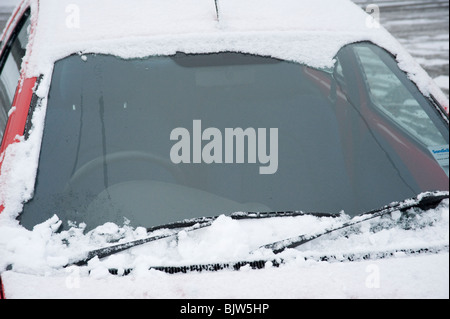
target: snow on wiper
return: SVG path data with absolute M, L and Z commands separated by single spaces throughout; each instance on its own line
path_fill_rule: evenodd
M 375 251 L 368 251 L 355 253 L 333 254 L 326 254 L 306 255 L 299 257 L 305 260 L 335 262 L 352 262 L 365 260 L 369 260 L 392 258 L 399 254 L 406 256 L 412 256 L 422 254 L 438 254 L 442 252 L 449 252 L 449 245 L 438 245 L 438 246 L 411 248 L 396 249 Z M 244 267 L 254 270 L 263 269 L 273 267 L 280 267 L 289 261 L 281 258 L 266 260 L 262 259 L 256 260 L 249 260 L 233 262 L 201 264 L 197 264 L 182 266 L 151 266 L 147 269 L 160 271 L 169 274 L 174 274 L 196 272 L 212 272 L 224 270 L 233 270 L 237 271 Z M 109 268 L 109 274 L 124 276 L 128 275 L 134 270 L 131 268 L 125 269 Z
M 424 211 L 435 208 L 445 199 L 449 199 L 449 192 L 428 192 L 419 195 L 418 197 L 412 199 L 408 199 L 401 202 L 396 202 L 378 209 L 361 214 L 349 221 L 317 233 L 309 234 L 305 234 L 264 245 L 252 252 L 253 253 L 262 249 L 267 249 L 271 250 L 276 254 L 280 253 L 289 248 L 296 248 L 313 240 L 336 231 L 353 226 L 372 219 L 393 213 L 393 212 L 398 211 L 402 213 L 413 208 L 418 208 Z
M 346 223 L 342 223 L 331 228 L 315 234 L 299 236 L 288 240 L 266 245 L 259 248 L 276 248 L 273 252 L 278 253 L 289 247 L 298 246 L 329 233 L 395 212 L 399 212 L 406 215 L 410 213 L 410 209 L 417 208 L 423 211 L 437 208 L 442 201 L 449 198 L 448 192 L 436 192 L 432 193 L 424 193 L 415 198 L 390 204 L 380 209 L 368 212 L 355 217 Z M 298 258 L 306 260 L 334 262 L 349 262 L 390 258 L 400 255 L 405 256 L 412 256 L 422 254 L 437 254 L 450 251 L 448 243 L 433 243 L 433 245 L 418 245 L 410 247 L 391 247 L 387 249 L 379 249 L 359 250 L 348 252 L 326 252 L 308 253 L 300 255 Z M 243 267 L 255 270 L 273 267 L 278 267 L 290 261 L 282 257 L 274 257 L 267 259 L 252 259 L 252 255 L 250 252 L 249 259 L 227 262 L 218 262 L 202 264 L 181 265 L 171 266 L 150 266 L 148 269 L 160 271 L 170 274 L 186 273 L 193 272 L 211 272 L 223 270 L 239 270 Z M 109 272 L 114 275 L 128 275 L 134 270 L 130 268 L 128 269 L 109 269 Z M 289 216 L 293 213 L 261 213 L 259 218 L 263 218 L 271 216 Z M 257 214 L 251 214 L 243 213 L 235 219 L 240 219 L 257 218 Z M 312 215 L 320 217 L 338 217 L 338 215 L 311 214 L 299 213 L 299 215 Z M 295 240 L 299 240 L 296 245 L 294 245 Z M 255 254 L 255 256 L 261 257 L 261 254 Z M 283 244 L 287 246 L 281 249 Z
M 80 266 L 86 265 L 88 261 L 95 257 L 101 259 L 137 246 L 167 238 L 174 237 L 178 235 L 183 231 L 188 232 L 196 230 L 203 228 L 208 227 L 214 222 L 214 219 L 207 218 L 203 218 L 189 227 L 182 228 L 178 231 L 174 233 L 148 237 L 128 242 L 105 247 L 95 250 L 90 251 L 83 257 L 79 259 L 72 261 L 64 267 L 75 265 Z M 155 228 L 161 229 L 170 227 L 159 226 Z M 186 220 L 186 224 L 192 224 L 190 222 L 188 223 Z M 182 224 L 183 222 L 173 224 Z M 180 228 L 180 226 L 176 228 Z
M 147 228 L 147 234 L 158 230 L 165 229 L 173 230 L 178 228 L 178 231 L 166 234 L 148 237 L 124 243 L 109 246 L 90 251 L 86 253 L 81 257 L 69 262 L 65 267 L 68 267 L 73 265 L 80 266 L 86 265 L 90 259 L 97 257 L 101 259 L 129 249 L 135 247 L 143 245 L 152 242 L 168 238 L 177 236 L 182 232 L 190 232 L 211 226 L 220 216 L 215 216 L 213 217 L 204 217 L 185 220 L 167 224 Z M 339 216 L 335 214 L 319 213 L 308 213 L 297 211 L 292 211 L 290 212 L 260 212 L 256 213 L 248 212 L 239 212 L 226 216 L 234 220 L 246 220 L 291 217 L 306 216 L 304 215 L 319 217 L 335 217 Z
M 241 220 L 264 219 L 272 218 L 291 217 L 296 217 L 308 215 L 308 216 L 323 217 L 337 217 L 340 215 L 328 213 L 319 213 L 309 212 L 307 213 L 299 211 L 286 211 L 284 212 L 236 212 L 226 216 L 234 220 Z M 216 216 L 212 217 L 206 217 L 194 218 L 158 226 L 147 228 L 147 233 L 162 229 L 174 229 L 190 227 L 196 224 L 200 223 L 200 224 L 209 222 L 210 221 L 214 221 L 221 216 Z

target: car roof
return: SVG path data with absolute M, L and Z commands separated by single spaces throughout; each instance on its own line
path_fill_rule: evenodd
M 157 35 L 179 33 L 239 31 L 258 31 L 291 30 L 314 31 L 367 32 L 366 15 L 362 9 L 349 0 L 197 0 L 128 0 L 125 6 L 123 0 L 39 0 L 39 11 L 42 16 L 52 15 L 53 19 L 46 20 L 47 24 L 66 26 L 67 30 L 57 28 L 51 30 L 58 33 L 62 31 L 68 35 L 80 35 L 69 29 L 77 29 L 76 22 L 69 18 L 79 13 L 79 28 L 89 32 L 84 36 L 91 37 L 116 37 L 136 35 Z
M 39 2 L 37 28 L 33 50 L 38 54 L 52 55 L 53 58 L 77 52 L 111 53 L 126 58 L 179 52 L 204 52 L 233 50 L 264 55 L 269 55 L 305 63 L 319 67 L 332 65 L 332 58 L 344 44 L 365 39 L 369 40 L 374 34 L 381 34 L 386 38 L 385 30 L 368 27 L 366 13 L 349 0 L 164 0 L 130 0 L 125 3 L 121 0 L 29 0 L 25 2 Z
M 400 67 L 407 72 L 425 95 L 434 94 L 443 106 L 448 107 L 448 99 L 391 34 L 374 22 L 366 12 L 350 0 L 140 0 L 128 0 L 124 6 L 124 0 L 23 0 L 21 7 L 31 6 L 32 15 L 36 29 L 33 35 L 32 48 L 33 54 L 25 57 L 27 77 L 37 77 L 50 71 L 56 61 L 74 53 L 83 54 L 92 53 L 111 54 L 124 58 L 139 58 L 154 55 L 171 55 L 179 51 L 187 53 L 206 53 L 231 51 L 268 56 L 300 63 L 319 68 L 333 67 L 336 54 L 345 45 L 356 42 L 369 41 L 383 47 L 397 57 Z

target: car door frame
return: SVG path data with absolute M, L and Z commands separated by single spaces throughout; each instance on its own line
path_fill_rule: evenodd
M 18 136 L 23 136 L 29 115 L 30 106 L 32 99 L 37 78 L 33 77 L 29 78 L 26 77 L 26 63 L 23 63 L 20 72 L 20 76 L 17 87 L 11 107 L 16 107 L 10 113 L 7 122 L 0 150 L 0 170 L 3 160 L 3 155 L 9 145 L 19 141 Z M 18 7 L 4 33 L 4 39 L 2 39 L 2 46 L 0 49 L 0 62 L 4 63 L 8 54 L 10 53 L 11 45 L 24 24 L 24 20 L 28 19 L 28 15 L 36 14 L 31 9 L 30 4 Z M 36 24 L 35 19 L 31 19 L 29 39 L 32 39 Z M 25 57 L 30 54 L 31 46 L 29 40 Z
M 23 64 L 19 72 L 20 76 L 11 107 L 16 107 L 9 114 L 0 149 L 0 176 L 5 152 L 10 145 L 19 141 L 18 136 L 23 136 L 25 132 L 25 128 L 30 114 L 30 106 L 32 103 L 37 78 L 34 77 L 26 78 L 26 68 Z M 12 43 L 16 39 L 18 34 L 21 30 L 29 16 L 37 13 L 32 11 L 29 1 L 25 0 L 15 9 L 4 31 L 0 40 L 0 69 L 6 61 L 6 59 L 10 52 Z M 25 57 L 30 54 L 32 37 L 36 26 L 36 19 L 29 18 L 31 23 L 27 47 Z M 0 299 L 6 299 L 5 289 L 0 275 Z M 0 202 L 0 214 L 4 209 L 3 203 Z

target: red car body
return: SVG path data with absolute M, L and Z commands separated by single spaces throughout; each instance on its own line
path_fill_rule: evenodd
M 4 134 L 0 149 L 0 154 L 3 154 L 8 146 L 18 141 L 16 136 L 23 136 L 29 113 L 32 97 L 34 93 L 33 89 L 36 83 L 37 78 L 25 78 L 24 68 L 22 71 L 12 105 L 16 107 L 15 111 L 11 114 L 10 114 Z M 18 7 L 11 17 L 7 26 L 6 26 L 1 39 L 0 56 L 2 56 L 8 48 L 12 37 L 14 36 L 14 31 L 17 25 L 29 8 L 25 7 Z M 4 299 L 5 297 L 3 284 L 0 276 L 0 299 Z M 35 23 L 32 23 L 30 34 L 34 33 Z M 3 156 L 0 157 L 0 172 L 3 162 Z M 0 207 L 0 213 L 4 209 L 2 205 Z
M 25 126 L 29 113 L 30 105 L 33 94 L 33 89 L 36 83 L 37 78 L 25 78 L 25 72 L 26 64 L 22 69 L 21 77 L 20 77 L 15 95 L 12 105 L 16 107 L 15 111 L 10 116 L 8 120 L 0 150 L 1 155 L 9 145 L 17 141 L 17 136 L 22 136 L 24 133 Z M 6 27 L 1 40 L 0 56 L 2 56 L 7 49 L 18 23 L 29 8 L 25 7 L 23 8 L 19 7 L 14 13 L 9 23 Z M 30 37 L 31 39 L 35 28 L 35 22 L 31 24 Z M 2 159 L 0 162 L 0 169 L 3 161 Z

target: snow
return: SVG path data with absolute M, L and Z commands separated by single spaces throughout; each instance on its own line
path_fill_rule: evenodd
M 351 1 L 343 0 L 320 0 L 284 1 L 282 7 L 276 0 L 228 0 L 219 2 L 220 13 L 218 21 L 214 4 L 212 0 L 171 0 L 167 1 L 149 0 L 130 0 L 126 6 L 106 0 L 91 1 L 87 0 L 42 0 L 39 7 L 39 19 L 33 46 L 33 56 L 26 59 L 27 67 L 27 76 L 50 76 L 54 61 L 74 53 L 98 53 L 113 54 L 124 58 L 141 57 L 152 55 L 173 54 L 178 51 L 202 53 L 224 51 L 236 51 L 264 55 L 304 63 L 314 67 L 331 67 L 334 63 L 334 57 L 340 48 L 347 44 L 362 41 L 372 41 L 396 55 L 402 69 L 407 71 L 425 95 L 433 94 L 448 109 L 448 99 L 414 60 L 384 28 L 374 28 L 367 14 Z
M 2 6 L 17 6 L 19 4 L 20 0 L 2 0 Z
M 350 219 L 345 215 L 334 218 L 324 218 L 305 216 L 245 221 L 234 220 L 226 216 L 220 216 L 210 227 L 191 232 L 181 232 L 177 236 L 130 249 L 104 259 L 93 258 L 87 266 L 62 268 L 72 259 L 80 256 L 80 252 L 107 246 L 110 241 L 126 242 L 146 236 L 144 228 L 121 227 L 108 223 L 84 234 L 83 225 L 59 233 L 55 232 L 60 222 L 56 216 L 30 231 L 12 226 L 0 226 L 0 269 L 9 270 L 2 273 L 7 298 L 263 298 L 449 298 L 449 257 L 448 253 L 449 231 L 449 203 L 446 199 L 437 209 L 415 215 L 412 219 L 402 221 L 400 212 L 394 212 L 389 216 L 361 224 L 352 231 L 342 230 L 313 241 L 297 249 L 289 249 L 278 255 L 266 250 L 257 250 L 264 244 L 304 233 L 308 234 L 334 227 Z M 224 270 L 216 272 L 178 274 L 171 275 L 148 268 L 158 266 L 170 266 L 251 260 L 272 260 L 282 258 L 286 262 L 278 268 L 269 266 L 261 270 L 254 270 L 244 267 L 238 271 Z M 365 253 L 403 249 L 418 249 L 433 246 L 448 246 L 445 253 L 412 256 L 399 252 L 391 258 L 378 260 L 373 259 L 350 262 L 325 262 L 313 257 L 326 255 L 343 256 L 349 253 Z M 126 269 L 134 269 L 128 276 L 113 276 L 107 269 L 118 269 L 120 274 Z M 149 235 L 159 235 L 173 230 L 159 230 Z
M 440 76 L 434 79 L 434 80 L 439 87 L 445 89 L 449 90 L 449 77 L 447 76 Z
M 148 271 L 142 272 L 131 279 L 127 277 L 103 277 L 103 279 L 95 279 L 78 276 L 76 270 L 70 269 L 55 276 L 42 277 L 10 272 L 3 273 L 4 284 L 8 287 L 13 287 L 6 293 L 9 298 L 85 298 L 92 299 L 96 298 L 197 299 L 289 299 L 384 298 L 407 299 L 414 298 L 421 299 L 448 298 L 448 285 L 442 284 L 449 281 L 448 269 L 449 265 L 449 254 L 383 260 L 375 263 L 371 261 L 338 264 L 301 262 L 289 264 L 282 269 L 272 268 L 255 271 L 243 269 L 239 271 L 226 271 L 215 273 L 195 273 L 179 275 L 170 275 L 156 271 Z M 372 280 L 371 276 L 376 277 L 379 273 L 379 279 Z
M 35 34 L 31 41 L 33 55 L 24 59 L 27 77 L 44 75 L 36 95 L 44 99 L 33 115 L 33 129 L 27 141 L 22 136 L 2 154 L 3 162 L 0 178 L 0 202 L 5 208 L 0 216 L 0 270 L 8 298 L 305 298 L 449 298 L 449 252 L 423 256 L 405 256 L 400 253 L 391 259 L 351 262 L 321 262 L 314 259 L 305 261 L 305 257 L 331 253 L 344 255 L 351 252 L 375 252 L 384 250 L 449 245 L 449 201 L 414 223 L 423 226 L 407 230 L 395 226 L 375 233 L 368 222 L 361 225 L 357 234 L 346 237 L 339 236 L 342 232 L 309 243 L 298 250 L 287 250 L 278 256 L 267 250 L 257 250 L 262 245 L 287 238 L 330 228 L 349 219 L 345 214 L 336 219 L 320 219 L 312 216 L 256 221 L 239 221 L 223 216 L 216 220 L 211 227 L 193 232 L 182 232 L 176 236 L 144 245 L 102 260 L 93 258 L 86 267 L 62 267 L 90 250 L 110 245 L 111 241 L 127 242 L 147 236 L 143 228 L 134 229 L 126 225 L 105 224 L 85 234 L 82 224 L 60 233 L 56 232 L 60 222 L 57 215 L 30 231 L 21 227 L 16 219 L 24 203 L 32 197 L 45 115 L 46 101 L 54 62 L 70 54 L 103 53 L 132 58 L 180 52 L 193 53 L 236 51 L 271 56 L 307 64 L 314 67 L 331 67 L 334 63 L 334 57 L 341 47 L 350 43 L 368 40 L 382 46 L 396 55 L 401 67 L 426 95 L 433 94 L 448 109 L 448 101 L 435 82 L 442 86 L 442 80 L 433 81 L 402 47 L 386 30 L 368 27 L 366 14 L 350 1 L 322 0 L 286 1 L 287 10 L 274 0 L 221 0 L 218 22 L 213 0 L 130 0 L 125 7 L 117 0 L 42 0 Z M 171 275 L 148 269 L 152 266 L 169 266 L 272 258 L 283 258 L 288 262 L 280 267 L 258 270 L 222 271 L 214 273 L 194 273 Z M 135 269 L 129 276 L 111 276 L 107 268 Z M 166 234 L 174 231 L 160 230 L 150 235 Z M 34 20 L 37 9 L 35 2 L 31 0 Z M 391 217 L 396 220 L 398 213 Z
M 31 199 L 34 188 L 34 183 L 37 171 L 38 161 L 43 130 L 45 113 L 43 107 L 37 107 L 33 115 L 33 121 L 34 125 L 27 140 L 22 136 L 17 136 L 17 142 L 9 146 L 5 152 L 1 154 L 3 161 L 1 166 L 0 183 L 0 198 L 4 209 L 0 216 L 0 223 L 11 223 L 16 224 L 15 218 L 22 209 L 23 203 Z

